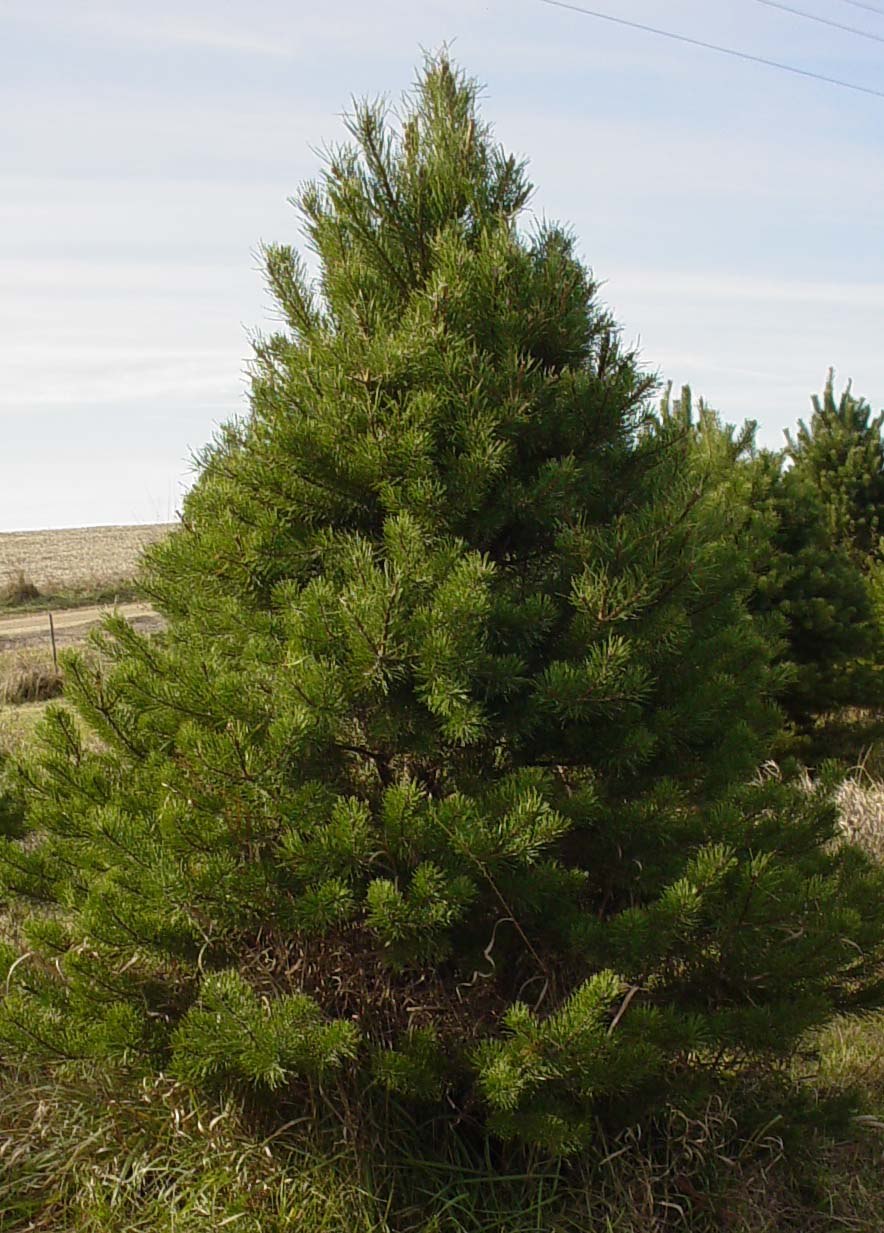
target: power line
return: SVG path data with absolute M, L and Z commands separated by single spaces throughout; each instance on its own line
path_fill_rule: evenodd
M 757 0 L 757 2 L 767 7 L 775 9 L 846 32 L 884 44 L 884 36 L 873 33 L 869 31 L 843 24 L 821 16 L 781 3 L 777 0 Z
M 715 52 L 823 82 L 828 84 L 874 96 L 884 99 L 884 91 L 827 76 L 813 71 L 695 38 L 576 5 L 562 0 L 539 0 L 545 4 L 585 15 Z
M 844 0 L 845 3 L 853 5 L 854 7 L 878 14 L 880 16 L 884 16 L 884 9 L 879 8 L 869 4 L 862 2 L 862 0 Z

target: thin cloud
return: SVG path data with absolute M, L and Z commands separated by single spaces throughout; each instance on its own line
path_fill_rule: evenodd
M 141 49 L 156 47 L 198 48 L 277 58 L 292 58 L 293 48 L 280 30 L 276 38 L 269 34 L 265 37 L 256 36 L 252 27 L 219 24 L 219 11 L 207 13 L 204 20 L 195 20 L 174 12 L 164 12 L 155 6 L 127 10 L 122 5 L 98 6 L 94 4 L 63 5 L 35 8 L 32 4 L 5 4 L 0 16 L 23 23 L 82 31 L 97 36 L 100 40 L 135 44 Z
M 732 303 L 736 302 L 775 305 L 841 305 L 863 311 L 871 310 L 884 314 L 884 283 L 874 282 L 841 281 L 775 280 L 719 272 L 713 275 L 672 270 L 656 270 L 650 273 L 645 269 L 629 271 L 620 268 L 608 289 L 610 294 L 625 293 L 650 297 L 664 297 L 671 302 L 678 299 L 686 299 Z

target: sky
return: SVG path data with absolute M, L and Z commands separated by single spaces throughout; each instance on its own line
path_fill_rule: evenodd
M 483 109 L 504 146 L 529 159 L 534 215 L 568 223 L 628 341 L 638 343 L 646 368 L 705 397 L 729 422 L 757 419 L 762 444 L 781 445 L 783 430 L 807 414 L 830 365 L 877 409 L 884 404 L 884 100 L 690 46 L 535 0 L 337 0 L 333 3 L 229 0 L 0 0 L 0 531 L 173 520 L 193 474 L 193 456 L 227 418 L 246 412 L 250 337 L 277 322 L 256 255 L 261 241 L 303 243 L 298 218 L 287 199 L 320 170 L 318 148 L 343 136 L 342 116 L 354 97 L 386 95 L 395 103 L 413 80 L 423 52 L 450 43 L 454 58 L 484 84 Z M 587 7 L 884 91 L 884 0 L 787 0 L 791 7 L 875 34 L 871 39 L 822 25 L 758 0 L 587 0 Z

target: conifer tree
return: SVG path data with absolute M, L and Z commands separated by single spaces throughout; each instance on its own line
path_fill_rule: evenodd
M 780 725 L 767 631 L 745 604 L 753 579 L 715 475 L 680 427 L 652 416 L 653 383 L 621 340 L 565 230 L 518 227 L 531 190 L 520 162 L 497 147 L 476 109 L 476 87 L 441 57 L 428 62 L 397 129 L 380 105 L 361 105 L 349 121 L 351 144 L 330 150 L 323 178 L 299 197 L 318 276 L 287 246 L 266 249 L 267 275 L 286 327 L 257 342 L 250 412 L 208 448 L 179 530 L 149 554 L 143 581 L 169 624 L 153 641 L 112 617 L 89 657 L 66 653 L 66 695 L 101 743 L 87 749 L 68 710 L 49 709 L 36 753 L 19 770 L 28 834 L 2 845 L 3 882 L 29 909 L 24 953 L 6 948 L 0 1040 L 7 1051 L 168 1071 L 192 1083 L 249 1091 L 288 1113 L 310 1087 L 393 1093 L 441 1115 L 454 1109 L 500 1133 L 565 1151 L 587 1141 L 601 1116 L 624 1119 L 787 1064 L 796 1039 L 837 1011 L 881 1002 L 882 877 L 837 836 L 826 775 L 813 793 L 755 773 Z
M 808 730 L 820 716 L 832 715 L 844 708 L 879 708 L 884 706 L 884 643 L 876 620 L 868 577 L 854 553 L 836 538 L 829 514 L 814 484 L 802 468 L 783 469 L 780 457 L 764 451 L 755 460 L 754 500 L 771 515 L 769 555 L 759 563 L 758 582 L 752 605 L 760 612 L 778 612 L 785 621 L 786 660 L 794 669 L 780 698 L 790 718 L 803 730 Z
M 844 708 L 879 708 L 884 706 L 884 662 L 880 624 L 876 618 L 869 579 L 855 556 L 838 537 L 823 498 L 805 467 L 787 466 L 787 453 L 757 448 L 755 422 L 749 421 L 737 432 L 700 398 L 695 415 L 691 389 L 685 385 L 678 400 L 671 397 L 671 382 L 661 402 L 660 414 L 664 422 L 676 422 L 692 435 L 695 450 L 715 468 L 733 518 L 734 533 L 754 575 L 748 606 L 766 622 L 776 665 L 782 669 L 777 697 L 796 731 L 807 736 L 823 716 L 831 716 Z M 852 732 L 853 740 L 872 735 L 874 721 Z M 827 741 L 835 736 L 830 723 L 825 729 Z
M 834 390 L 834 372 L 830 368 L 822 399 L 813 395 L 813 414 L 809 425 L 800 420 L 795 437 L 787 433 L 787 453 L 797 473 L 814 485 L 823 503 L 834 538 L 864 567 L 879 550 L 879 541 L 884 532 L 884 410 L 875 417 L 865 399 L 854 397 L 850 382 L 836 402 Z

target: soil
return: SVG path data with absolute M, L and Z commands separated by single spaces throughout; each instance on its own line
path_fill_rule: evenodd
M 51 646 L 48 613 L 44 611 L 0 617 L 0 652 L 33 647 L 47 647 Z M 109 607 L 89 606 L 87 607 L 61 610 L 53 613 L 56 646 L 60 647 L 83 641 L 88 631 L 98 625 Z M 128 619 L 141 633 L 155 632 L 163 628 L 163 619 L 146 603 L 121 603 L 115 610 Z

